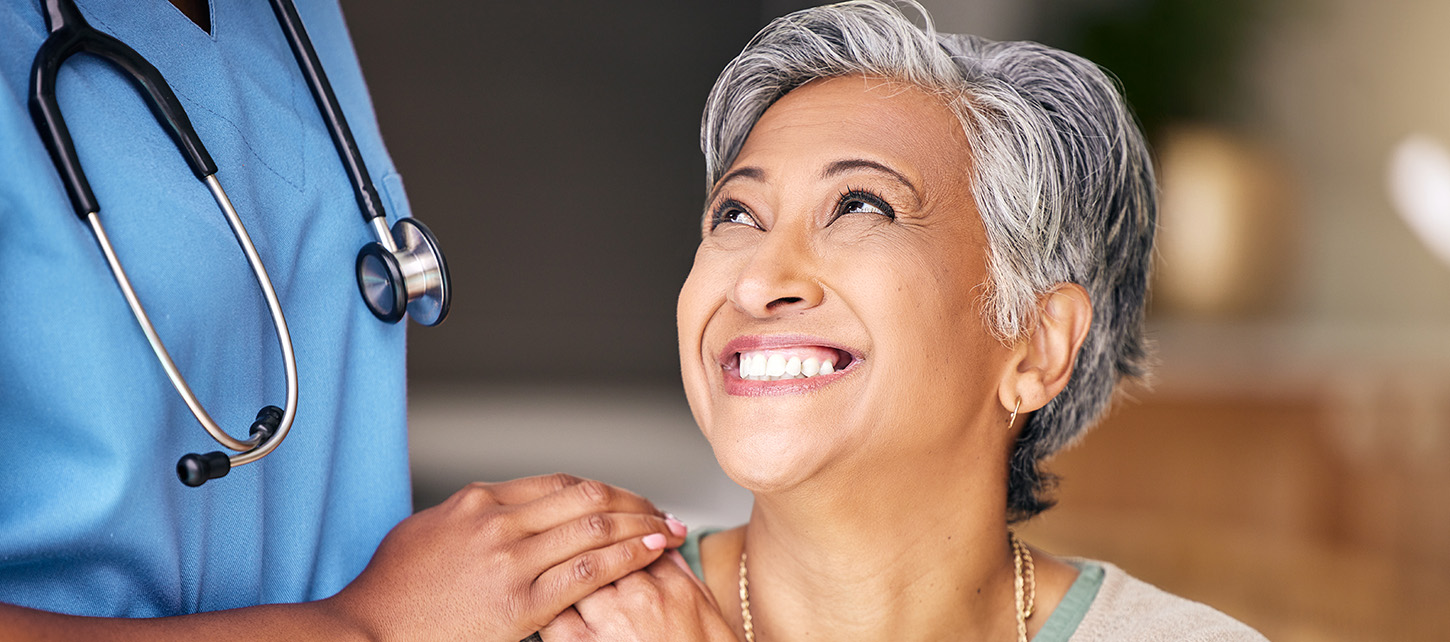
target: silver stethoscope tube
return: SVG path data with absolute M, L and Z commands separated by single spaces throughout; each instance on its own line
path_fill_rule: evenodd
M 385 217 L 370 218 L 368 222 L 380 244 L 388 251 L 396 253 L 398 248 L 395 243 L 386 221 Z
M 207 412 L 172 359 L 133 288 L 96 213 L 88 213 L 86 219 L 131 310 L 168 377 L 195 418 L 219 444 L 240 453 L 228 457 L 231 468 L 256 461 L 272 451 L 286 436 L 294 420 L 298 401 L 297 365 L 288 327 L 273 285 L 248 233 L 215 175 L 207 175 L 204 180 L 227 220 L 243 252 L 260 287 L 272 318 L 283 360 L 287 390 L 285 407 L 279 424 L 270 435 L 258 433 L 245 440 L 236 439 L 221 428 Z

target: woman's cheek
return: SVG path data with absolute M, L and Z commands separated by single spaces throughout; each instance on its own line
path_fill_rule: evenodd
M 682 286 L 677 306 L 677 324 L 680 364 L 686 396 L 696 423 L 708 435 L 711 414 L 710 401 L 710 381 L 707 369 L 712 364 L 709 356 L 703 354 L 703 342 L 711 316 L 725 300 L 720 287 L 718 261 L 712 260 L 709 249 L 702 244 L 690 273 Z

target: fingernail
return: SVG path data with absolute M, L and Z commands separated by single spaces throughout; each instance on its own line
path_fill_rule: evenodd
M 656 533 L 644 536 L 642 540 L 647 549 L 652 550 L 660 550 L 666 547 L 667 541 L 666 537 L 662 534 Z
M 672 516 L 667 516 L 666 523 L 671 533 L 678 537 L 684 537 L 688 532 L 687 526 L 682 522 Z

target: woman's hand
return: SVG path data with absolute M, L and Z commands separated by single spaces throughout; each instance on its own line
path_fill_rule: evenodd
M 642 497 L 604 484 L 560 474 L 493 484 L 479 483 L 466 487 L 441 504 L 403 520 L 387 536 L 362 574 L 334 598 L 325 601 L 340 617 L 356 623 L 372 639 L 458 639 L 517 642 L 554 620 L 560 613 L 589 594 L 657 560 L 665 547 L 683 544 L 684 525 L 668 518 Z
M 585 597 L 539 632 L 545 642 L 629 641 L 652 642 L 659 641 L 736 642 L 737 638 L 722 617 L 710 591 L 693 575 L 678 552 L 671 551 L 644 570 L 633 573 Z

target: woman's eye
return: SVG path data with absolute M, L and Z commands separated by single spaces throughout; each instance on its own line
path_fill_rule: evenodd
M 849 190 L 841 195 L 836 211 L 835 218 L 848 214 L 862 213 L 879 215 L 891 219 L 895 219 L 894 210 L 884 200 L 870 193 L 859 190 Z
M 728 200 L 723 202 L 717 207 L 712 215 L 711 226 L 712 230 L 723 224 L 730 223 L 745 225 L 750 227 L 759 228 L 759 226 L 750 214 L 739 202 Z

